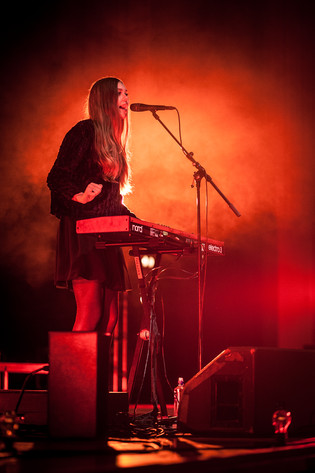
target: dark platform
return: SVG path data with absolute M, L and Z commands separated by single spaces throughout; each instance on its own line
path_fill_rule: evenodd
M 83 473 L 115 472 L 121 470 L 144 472 L 196 472 L 263 472 L 294 473 L 315 471 L 315 438 L 288 438 L 285 444 L 280 444 L 275 437 L 258 438 L 237 436 L 231 437 L 204 437 L 178 432 L 166 421 L 160 420 L 156 432 L 153 428 L 137 432 L 117 431 L 102 440 L 84 439 L 51 439 L 45 429 L 38 427 L 33 429 L 29 426 L 13 443 L 11 452 L 2 442 L 0 456 L 0 473 L 34 473 L 38 472 L 53 473 L 70 473 L 74 472 Z M 144 409 L 137 409 L 138 415 L 148 410 Z
M 92 473 L 125 471 L 132 472 L 165 472 L 258 473 L 303 473 L 315 471 L 315 430 L 295 429 L 292 421 L 286 441 L 269 433 L 263 434 L 264 429 L 247 429 L 247 424 L 242 421 L 237 427 L 229 423 L 235 419 L 228 418 L 228 424 L 220 425 L 221 431 L 216 433 L 212 431 L 198 433 L 193 429 L 182 432 L 175 428 L 172 406 L 167 406 L 169 417 L 156 419 L 152 415 L 152 405 L 138 406 L 134 416 L 133 406 L 128 406 L 127 393 L 106 393 L 106 433 L 95 430 L 96 437 L 92 437 L 89 430 L 75 430 L 75 436 L 63 435 L 64 431 L 52 434 L 47 416 L 48 392 L 43 390 L 38 392 L 25 390 L 18 412 L 24 416 L 24 423 L 20 422 L 18 431 L 12 441 L 7 437 L 0 439 L 0 473 Z M 280 396 L 293 407 L 292 418 L 299 419 L 298 426 L 314 428 L 314 423 L 304 423 L 304 411 L 313 412 L 313 360 L 301 360 L 300 356 L 312 357 L 312 353 L 296 353 L 284 351 L 231 349 L 214 360 L 186 384 L 186 394 L 189 400 L 186 410 L 188 420 L 184 428 L 195 427 L 195 421 L 204 418 L 210 427 L 208 412 L 215 412 L 226 400 L 226 396 L 220 397 L 226 391 L 217 389 L 218 397 L 212 397 L 211 385 L 217 387 L 223 378 L 224 385 L 229 387 L 231 378 L 240 375 L 240 388 L 236 397 L 238 409 L 231 412 L 247 412 L 248 405 L 256 407 L 248 412 L 255 413 L 270 404 L 267 417 L 269 426 L 275 402 Z M 0 412 L 15 410 L 20 390 L 2 390 L 0 394 Z M 71 383 L 71 395 L 65 398 L 62 408 L 57 407 L 59 417 L 73 406 L 72 399 L 76 398 L 78 391 Z M 90 369 L 89 378 L 80 375 L 81 383 L 94 387 L 89 392 L 97 393 L 97 375 Z M 81 427 L 81 412 L 86 413 L 87 409 L 82 400 L 74 406 Z M 61 394 L 66 383 L 58 375 L 56 384 Z M 67 382 L 73 379 L 73 369 L 67 372 Z M 291 367 L 289 377 L 283 367 Z M 65 357 L 63 361 L 61 374 L 66 367 Z M 207 399 L 215 403 L 208 405 L 204 403 Z M 88 399 L 92 406 L 97 406 L 96 402 Z M 258 362 L 261 353 L 263 362 Z M 99 349 L 94 349 L 93 353 L 97 354 Z M 199 396 L 192 396 L 195 390 Z M 91 425 L 86 420 L 84 425 Z M 87 435 L 82 439 L 82 432 Z M 250 419 L 257 418 L 251 414 Z M 216 421 L 221 420 L 214 415 Z

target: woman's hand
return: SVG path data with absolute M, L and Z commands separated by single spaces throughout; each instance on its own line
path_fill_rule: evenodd
M 71 200 L 85 204 L 91 201 L 98 195 L 101 193 L 103 185 L 101 184 L 97 184 L 92 182 L 87 185 L 87 186 L 84 192 L 79 193 L 74 195 Z

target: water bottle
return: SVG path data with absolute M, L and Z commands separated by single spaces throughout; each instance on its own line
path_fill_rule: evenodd
M 181 401 L 184 388 L 184 379 L 181 377 L 178 378 L 178 383 L 174 390 L 174 416 L 178 417 L 178 412 L 180 401 Z

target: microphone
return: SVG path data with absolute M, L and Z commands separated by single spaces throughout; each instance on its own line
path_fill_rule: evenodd
M 130 105 L 130 109 L 135 112 L 153 111 L 152 112 L 159 110 L 172 110 L 176 109 L 176 108 L 172 106 L 158 105 L 148 105 L 140 103 L 134 103 Z

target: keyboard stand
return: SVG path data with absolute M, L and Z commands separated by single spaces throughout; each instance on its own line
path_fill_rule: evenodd
M 150 360 L 150 369 L 151 393 L 154 413 L 158 414 L 158 404 L 160 407 L 160 412 L 163 417 L 168 415 L 163 388 L 162 381 L 165 376 L 161 345 L 161 338 L 156 319 L 154 305 L 157 282 L 154 270 L 151 282 L 148 286 L 145 280 L 141 258 L 141 252 L 138 246 L 134 246 L 131 253 L 134 258 L 140 295 L 143 309 L 143 314 L 132 363 L 130 370 L 128 381 L 128 388 L 129 400 L 133 399 L 136 394 L 139 399 L 145 374 L 147 360 Z M 149 340 L 144 339 L 139 336 L 149 331 Z M 161 255 L 157 254 L 155 266 L 159 266 Z

